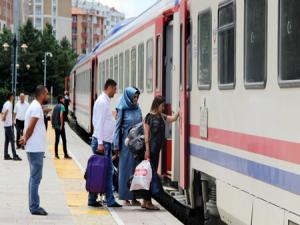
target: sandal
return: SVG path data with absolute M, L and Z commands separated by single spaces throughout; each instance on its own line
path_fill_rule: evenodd
M 150 205 L 146 205 L 145 208 L 147 210 L 157 211 L 161 209 L 156 206 L 152 204 Z M 143 208 L 143 207 L 142 206 L 142 208 Z
M 141 205 L 141 203 L 140 202 L 136 200 L 132 200 L 131 203 L 132 206 L 141 206 L 143 208 Z

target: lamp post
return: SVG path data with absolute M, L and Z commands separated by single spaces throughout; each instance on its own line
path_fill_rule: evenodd
M 12 86 L 12 91 L 16 96 L 16 89 L 17 77 L 16 73 L 18 68 L 19 68 L 19 64 L 17 64 L 17 40 L 16 35 L 14 35 L 13 44 L 13 66 L 12 77 L 12 81 L 11 88 Z M 3 47 L 6 52 L 10 46 L 9 45 L 6 41 L 2 46 Z M 25 52 L 28 47 L 24 42 L 21 46 L 21 49 Z
M 44 61 L 44 85 L 46 88 L 46 74 L 47 70 L 46 72 L 47 62 L 47 56 L 52 57 L 53 56 L 51 52 L 45 52 L 44 58 L 43 63 Z

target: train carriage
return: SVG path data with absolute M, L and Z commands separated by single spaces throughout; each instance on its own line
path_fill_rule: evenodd
M 144 116 L 149 111 L 151 102 L 154 96 L 160 94 L 165 96 L 167 104 L 166 113 L 170 114 L 180 109 L 180 119 L 166 130 L 167 144 L 161 155 L 160 174 L 178 185 L 179 192 L 183 194 L 182 203 L 200 213 L 208 221 L 215 217 L 227 224 L 271 225 L 300 225 L 300 162 L 299 121 L 300 109 L 297 103 L 300 85 L 300 35 L 300 2 L 296 0 L 180 0 L 162 0 L 133 20 L 127 21 L 114 30 L 108 38 L 99 44 L 86 59 L 75 66 L 70 77 L 69 86 L 73 101 L 72 110 L 79 124 L 88 132 L 92 132 L 91 121 L 93 101 L 101 92 L 106 78 L 114 78 L 119 85 L 118 93 L 113 100 L 113 111 L 124 88 L 128 86 L 136 86 L 141 90 L 140 105 Z M 89 104 L 82 108 L 81 103 Z

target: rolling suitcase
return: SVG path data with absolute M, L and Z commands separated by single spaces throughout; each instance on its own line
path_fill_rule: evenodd
M 94 155 L 89 158 L 86 173 L 86 189 L 88 192 L 97 193 L 105 193 L 106 191 L 106 186 L 108 167 L 108 159 L 106 156 L 102 155 Z

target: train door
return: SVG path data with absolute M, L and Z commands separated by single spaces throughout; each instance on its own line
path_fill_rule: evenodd
M 176 112 L 179 108 L 180 107 L 179 102 L 179 82 L 180 56 L 179 46 L 180 40 L 180 16 L 179 12 L 175 12 L 177 13 L 174 13 L 173 22 L 173 50 L 172 55 L 173 53 L 172 62 L 173 60 L 172 69 L 172 105 L 172 112 Z M 180 142 L 179 137 L 180 139 L 179 130 L 179 122 L 172 123 L 172 180 L 175 181 L 179 181 L 180 179 Z
M 187 182 L 187 137 L 187 111 L 186 72 L 186 56 L 187 18 L 187 0 L 182 0 L 180 6 L 179 12 L 174 13 L 174 28 L 173 43 L 174 47 L 173 52 L 173 78 L 172 83 L 173 87 L 172 96 L 172 111 L 175 112 L 180 108 L 180 113 L 179 122 L 173 124 L 172 127 L 173 132 L 172 133 L 173 158 L 172 166 L 173 172 L 172 178 L 179 181 L 181 188 L 185 189 Z
M 163 61 L 164 65 L 163 88 L 164 91 L 163 94 L 165 97 L 166 103 L 165 112 L 168 116 L 172 114 L 172 79 L 173 57 L 173 21 L 171 21 L 165 24 L 164 35 L 164 59 Z M 165 136 L 167 141 L 166 143 L 165 156 L 164 155 L 165 163 L 165 174 L 168 178 L 172 178 L 172 158 L 173 152 L 172 154 L 173 149 L 172 142 L 172 125 L 170 124 L 166 124 L 166 132 Z

